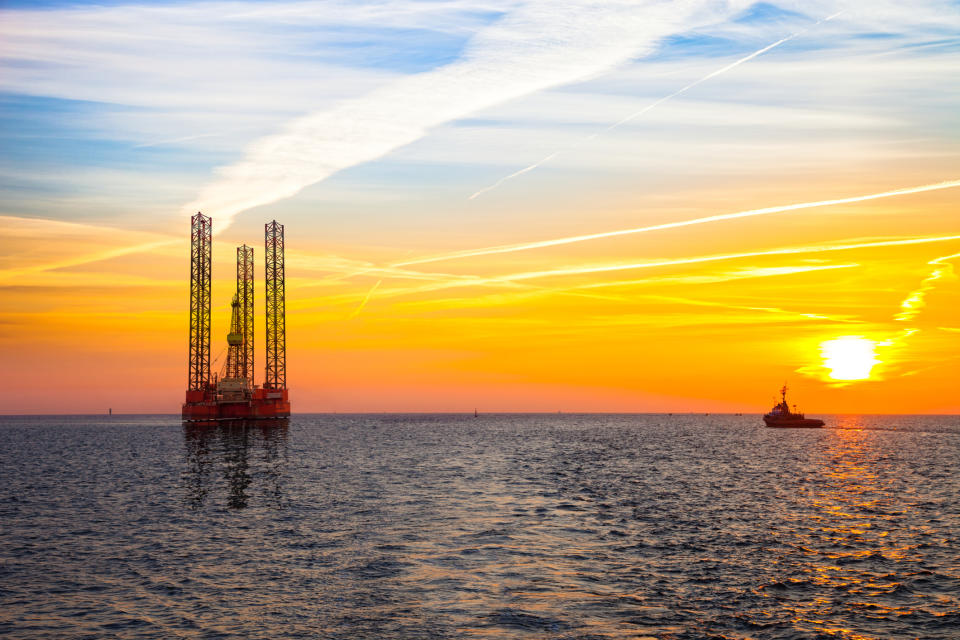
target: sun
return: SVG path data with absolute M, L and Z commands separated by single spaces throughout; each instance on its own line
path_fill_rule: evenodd
M 829 379 L 849 381 L 869 379 L 874 366 L 881 362 L 876 356 L 876 341 L 860 336 L 843 336 L 820 343 L 820 349 L 823 360 L 823 366 L 830 370 Z

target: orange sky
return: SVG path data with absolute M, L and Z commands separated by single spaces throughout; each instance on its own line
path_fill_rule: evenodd
M 952 259 L 931 264 L 936 258 L 960 253 L 960 239 L 938 240 L 950 234 L 948 211 L 956 201 L 956 188 L 934 192 L 699 226 L 404 267 L 389 267 L 410 254 L 360 246 L 319 251 L 298 242 L 296 225 L 287 223 L 288 377 L 298 411 L 529 411 L 759 411 L 785 379 L 810 412 L 951 412 L 960 408 L 954 392 L 960 327 L 954 314 L 960 303 Z M 179 238 L 11 218 L 4 220 L 3 341 L 8 412 L 169 412 L 175 410 L 185 383 L 188 254 L 186 232 Z M 860 336 L 876 342 L 876 364 L 865 381 L 832 381 L 819 345 L 841 336 Z M 234 246 L 241 238 L 215 238 L 214 357 L 223 350 L 228 321 Z M 576 269 L 643 264 L 664 265 L 575 274 Z M 918 221 L 909 236 L 894 232 L 904 217 Z M 866 233 L 859 223 L 866 216 L 878 222 Z M 45 238 L 37 250 L 22 238 Z
M 351 411 L 754 412 L 767 409 L 784 380 L 807 412 L 960 413 L 959 183 L 960 177 L 958 52 L 947 36 L 960 28 L 960 14 L 937 3 L 849 3 L 843 15 L 831 4 L 688 2 L 704 10 L 653 19 L 627 3 L 600 12 L 573 0 L 555 15 L 531 10 L 535 3 L 492 2 L 487 14 L 456 4 L 412 9 L 402 0 L 383 0 L 383 23 L 345 6 L 337 16 L 302 15 L 305 38 L 289 37 L 289 18 L 278 4 L 225 24 L 201 2 L 188 11 L 165 5 L 4 10 L 1 14 L 0 127 L 0 381 L 2 413 L 177 413 L 187 382 L 189 214 L 201 206 L 214 220 L 214 358 L 224 350 L 237 244 L 256 247 L 258 383 L 263 363 L 262 224 L 275 218 L 287 227 L 288 384 L 294 412 Z M 166 40 L 187 28 L 205 55 L 186 55 Z M 345 25 L 370 40 L 360 53 L 330 34 Z M 584 29 L 572 34 L 563 27 L 574 18 Z

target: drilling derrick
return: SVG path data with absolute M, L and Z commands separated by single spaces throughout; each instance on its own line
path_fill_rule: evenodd
M 254 263 L 253 248 L 246 245 L 237 248 L 237 296 L 239 304 L 240 322 L 243 344 L 240 354 L 238 369 L 238 377 L 247 379 L 251 388 L 254 383 Z
M 211 256 L 212 236 L 212 219 L 199 212 L 191 218 L 191 250 L 189 351 L 188 391 L 202 391 L 208 387 L 210 379 Z
M 235 293 L 231 303 L 231 313 L 230 330 L 227 336 L 227 341 L 228 345 L 226 358 L 221 376 L 221 385 L 228 380 L 241 380 L 245 378 L 240 373 L 240 365 L 242 357 L 243 347 L 243 336 L 240 315 L 240 305 L 238 297 Z
M 284 227 L 275 221 L 265 225 L 265 273 L 266 295 L 266 361 L 264 389 L 286 390 L 285 358 L 286 354 L 285 329 L 285 287 L 284 264 Z

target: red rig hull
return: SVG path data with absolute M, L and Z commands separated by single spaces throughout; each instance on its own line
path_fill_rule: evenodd
M 190 422 L 197 421 L 278 419 L 290 417 L 290 405 L 287 390 L 263 389 L 258 388 L 251 391 L 249 397 L 238 399 L 226 399 L 213 388 L 202 390 L 187 390 L 186 400 L 182 407 L 182 420 Z

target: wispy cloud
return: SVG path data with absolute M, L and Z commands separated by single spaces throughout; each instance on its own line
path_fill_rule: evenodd
M 102 226 L 9 216 L 0 216 L 0 225 L 3 229 L 0 244 L 3 256 L 0 260 L 0 283 L 24 283 L 27 276 L 93 263 L 123 256 L 149 252 L 176 246 L 184 246 L 185 239 L 155 233 L 137 232 Z
M 909 322 L 916 318 L 926 304 L 925 299 L 927 294 L 935 288 L 938 282 L 953 275 L 953 265 L 949 261 L 960 257 L 960 252 L 936 258 L 927 263 L 935 267 L 921 282 L 919 287 L 907 295 L 900 305 L 901 311 L 894 317 L 897 322 Z
M 256 141 L 247 150 L 242 161 L 219 169 L 220 178 L 203 189 L 197 199 L 185 207 L 185 211 L 203 210 L 211 213 L 223 228 L 241 211 L 287 198 L 342 169 L 377 159 L 424 136 L 433 127 L 524 95 L 598 74 L 630 59 L 652 51 L 662 38 L 722 19 L 751 2 L 744 0 L 686 0 L 674 2 L 613 0 L 582 0 L 560 4 L 544 0 L 529 0 L 471 38 L 459 60 L 431 71 L 401 78 L 362 97 L 343 102 L 339 106 L 295 119 L 279 133 Z
M 612 237 L 656 231 L 750 217 L 874 200 L 892 197 L 960 187 L 960 180 L 948 181 L 870 194 L 833 199 L 783 205 L 710 216 L 656 225 L 574 236 L 541 241 L 498 246 L 448 253 L 394 263 L 395 267 L 529 250 Z
M 941 243 L 960 240 L 960 235 L 943 235 L 939 236 L 903 237 L 880 239 L 864 239 L 826 244 L 793 246 L 762 250 L 686 257 L 644 262 L 627 262 L 577 265 L 534 271 L 519 272 L 497 276 L 431 274 L 432 282 L 406 287 L 396 287 L 379 291 L 379 297 L 389 297 L 415 295 L 462 287 L 527 287 L 531 281 L 575 276 L 594 275 L 633 270 L 641 270 L 713 263 L 759 257 L 826 253 L 854 250 Z M 601 282 L 589 285 L 602 286 Z M 717 276 L 719 282 L 725 278 Z M 357 272 L 349 275 L 361 275 Z
M 201 192 L 220 228 L 249 189 L 278 198 L 346 167 L 376 159 L 445 123 L 479 111 L 510 121 L 503 129 L 484 127 L 465 140 L 446 128 L 393 159 L 448 167 L 450 156 L 471 165 L 509 166 L 525 146 L 555 148 L 573 126 L 602 126 L 631 111 L 639 93 L 649 100 L 672 92 L 675 86 L 709 75 L 731 52 L 760 46 L 837 9 L 836 0 L 776 0 L 751 20 L 741 10 L 757 3 L 747 0 L 708 0 L 556 3 L 543 0 L 337 0 L 258 3 L 229 1 L 91 5 L 80 3 L 45 9 L 0 10 L 0 89 L 12 95 L 76 100 L 58 121 L 75 145 L 97 143 L 87 157 L 101 167 L 117 159 L 127 169 L 131 158 L 177 170 L 175 177 L 150 186 L 132 208 L 129 197 L 121 209 L 159 217 Z M 680 100 L 653 115 L 671 122 L 640 141 L 626 134 L 587 155 L 562 159 L 561 166 L 635 168 L 642 157 L 656 158 L 661 173 L 731 149 L 713 147 L 711 119 L 728 118 L 731 105 L 746 106 L 736 117 L 747 118 L 776 90 L 777 104 L 803 108 L 803 96 L 817 95 L 831 56 L 841 58 L 829 78 L 877 105 L 897 104 L 866 81 L 882 63 L 890 92 L 923 74 L 923 85 L 943 84 L 943 71 L 953 59 L 904 63 L 888 56 L 881 64 L 875 57 L 891 48 L 936 43 L 936 36 L 955 28 L 958 13 L 950 2 L 927 0 L 905 6 L 885 0 L 871 4 L 851 3 L 845 17 L 804 37 L 805 46 L 744 66 L 735 83 L 714 83 L 698 105 Z M 62 182 L 80 166 L 63 161 L 67 154 L 50 152 L 23 192 L 54 189 L 69 195 L 45 209 L 44 215 L 73 216 L 73 186 Z M 794 161 L 822 163 L 825 148 L 805 132 L 817 123 L 783 112 L 775 120 L 780 133 L 800 126 Z M 846 93 L 815 105 L 839 119 L 859 117 L 852 131 L 878 119 L 876 110 L 843 109 Z M 78 177 L 95 193 L 114 193 L 122 183 L 100 175 Z M 741 161 L 769 165 L 768 155 L 745 135 Z M 220 180 L 197 184 L 214 163 L 227 163 Z M 105 157 L 100 142 L 123 142 L 124 155 Z M 589 103 L 570 105 L 580 116 L 562 113 L 568 96 L 591 96 Z M 352 202 L 373 197 L 363 184 L 350 192 Z M 590 79 L 563 93 L 540 90 Z M 868 152 L 884 155 L 905 147 L 886 144 Z M 871 30 L 889 34 L 889 39 L 858 37 Z M 829 155 L 855 147 L 837 142 Z M 938 100 L 949 100 L 948 86 L 937 91 Z M 644 155 L 625 151 L 642 141 Z M 547 94 L 538 99 L 514 100 L 535 93 Z M 521 113 L 524 108 L 536 109 L 532 120 Z M 697 142 L 683 145 L 683 131 Z M 778 81 L 790 75 L 790 88 Z M 677 48 L 677 41 L 698 43 Z
M 598 288 L 635 286 L 640 285 L 669 285 L 710 284 L 758 278 L 777 277 L 823 271 L 861 267 L 859 263 L 848 264 L 814 265 L 796 265 L 769 267 L 754 267 L 706 274 L 671 276 L 663 276 L 656 278 L 611 281 L 579 285 L 573 288 Z
M 60 8 L 4 9 L 0 21 L 0 63 L 5 67 L 0 82 L 5 91 L 152 108 L 202 109 L 216 106 L 225 114 L 251 108 L 289 114 L 329 99 L 342 99 L 392 77 L 387 63 L 381 71 L 356 56 L 358 41 L 367 45 L 359 52 L 376 55 L 385 41 L 397 43 L 414 36 L 421 48 L 435 47 L 434 37 L 463 39 L 515 5 L 517 0 L 489 0 L 480 4 L 458 0 L 419 1 L 415 0 L 305 0 L 253 3 L 242 0 L 202 2 L 69 4 Z
M 651 103 L 645 107 L 623 118 L 601 130 L 582 139 L 579 143 L 584 143 L 592 140 L 640 117 L 660 105 L 683 94 L 701 84 L 741 65 L 799 36 L 808 30 L 804 29 L 793 33 L 732 62 L 714 71 Z M 552 160 L 565 150 L 558 150 L 530 165 L 500 179 L 488 186 L 473 193 L 468 199 L 472 200 L 494 189 L 511 180 L 529 172 Z M 834 19 L 843 12 L 838 12 L 815 24 Z
M 147 148 L 168 145 L 172 145 L 200 139 L 222 136 L 224 134 L 216 133 L 207 133 L 201 134 L 177 137 L 177 138 L 159 140 L 152 142 L 135 145 L 135 148 Z
M 491 283 L 501 280 L 514 281 L 521 281 L 554 277 L 603 273 L 627 270 L 644 269 L 731 260 L 751 257 L 831 252 L 861 249 L 926 244 L 960 240 L 960 235 L 946 235 L 866 241 L 843 244 L 833 244 L 811 245 L 734 253 L 720 254 L 646 262 L 574 266 L 540 271 L 522 272 L 496 278 L 490 278 Z
M 465 297 L 430 299 L 404 303 L 401 308 L 428 311 L 447 309 L 490 308 L 494 306 L 522 304 L 537 299 L 568 295 L 574 295 L 596 300 L 632 305 L 641 300 L 646 300 L 700 306 L 722 307 L 740 311 L 758 311 L 788 315 L 798 319 L 825 320 L 842 323 L 855 323 L 860 322 L 848 316 L 829 315 L 789 310 L 767 306 L 747 305 L 663 295 L 639 293 L 641 287 L 671 287 L 690 284 L 712 284 L 758 278 L 771 278 L 818 271 L 855 268 L 860 264 L 812 265 L 801 265 L 747 268 L 700 275 L 672 275 L 656 276 L 640 279 L 618 280 L 543 287 L 527 285 L 518 290 Z M 592 293 L 602 289 L 617 289 L 626 290 L 623 294 L 606 294 Z

